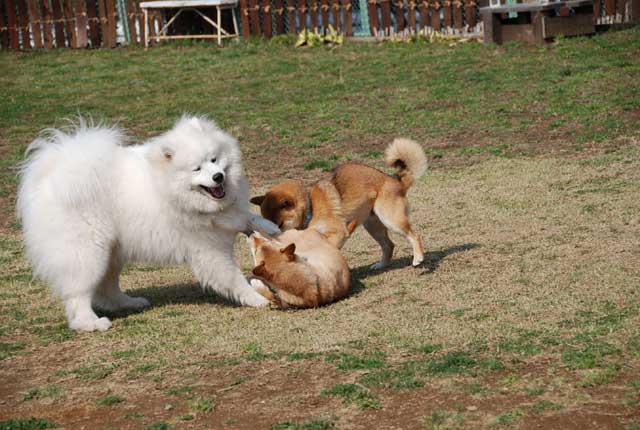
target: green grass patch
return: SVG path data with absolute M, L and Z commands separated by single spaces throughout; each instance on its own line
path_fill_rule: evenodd
M 322 418 L 320 419 L 308 420 L 303 422 L 289 421 L 283 421 L 272 424 L 269 428 L 271 430 L 285 430 L 289 429 L 294 430 L 333 430 L 337 429 L 336 422 L 335 418 Z
M 144 426 L 144 430 L 169 430 L 170 427 L 168 423 L 162 422 L 156 422 Z
M 380 403 L 376 395 L 371 392 L 361 385 L 353 384 L 337 384 L 329 389 L 326 389 L 321 392 L 321 395 L 328 396 L 339 397 L 343 398 L 344 403 L 355 403 L 360 409 L 376 409 L 380 407 Z
M 360 355 L 356 355 L 347 353 L 331 354 L 327 356 L 327 361 L 335 363 L 337 368 L 341 370 L 379 369 L 387 366 L 385 359 L 385 354 L 381 351 L 376 350 L 372 351 L 367 351 Z
M 547 411 L 553 411 L 562 410 L 563 406 L 548 400 L 539 400 L 531 406 L 531 410 L 536 413 L 541 413 Z
M 12 355 L 19 351 L 24 350 L 27 344 L 24 342 L 4 343 L 0 343 L 0 360 L 7 358 Z
M 189 400 L 188 405 L 191 410 L 195 412 L 203 412 L 205 413 L 210 412 L 214 409 L 215 403 L 215 399 L 206 397 L 197 397 Z
M 62 389 L 59 385 L 55 384 L 51 384 L 46 386 L 33 388 L 26 392 L 23 396 L 23 401 L 26 401 L 34 399 L 41 399 L 45 398 L 56 399 L 60 398 L 62 394 Z
M 501 414 L 496 417 L 494 424 L 497 425 L 507 425 L 512 424 L 520 419 L 524 415 L 523 411 L 519 409 L 514 409 L 516 410 L 509 411 Z
M 0 421 L 0 430 L 36 430 L 53 429 L 58 427 L 58 424 L 45 419 L 31 417 L 33 418 L 15 418 L 7 420 Z
M 111 406 L 124 402 L 125 400 L 124 398 L 118 395 L 107 395 L 96 400 L 96 404 L 100 405 L 101 406 Z
M 462 351 L 451 351 L 441 357 L 435 358 L 427 362 L 426 371 L 431 374 L 438 375 L 463 373 L 467 373 L 477 366 L 477 360 L 471 357 L 469 353 Z

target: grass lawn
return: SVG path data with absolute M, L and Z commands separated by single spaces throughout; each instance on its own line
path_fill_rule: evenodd
M 564 39 L 546 47 L 407 44 L 347 44 L 339 48 L 295 49 L 286 43 L 244 42 L 222 48 L 206 45 L 83 51 L 59 50 L 43 53 L 0 53 L 0 429 L 399 429 L 640 429 L 640 28 L 586 38 Z M 33 279 L 21 252 L 19 222 L 15 219 L 15 167 L 29 141 L 43 128 L 65 125 L 65 119 L 80 113 L 124 125 L 136 140 L 164 131 L 184 111 L 208 114 L 241 140 L 247 174 L 255 193 L 285 178 L 300 177 L 310 181 L 335 164 L 355 159 L 382 168 L 381 153 L 394 136 L 404 135 L 422 142 L 430 161 L 430 172 L 410 189 L 411 217 L 427 248 L 424 266 L 410 268 L 410 245 L 397 235 L 394 262 L 387 271 L 371 271 L 368 267 L 380 257 L 374 241 L 360 228 L 343 249 L 352 270 L 353 292 L 348 298 L 323 308 L 300 311 L 239 308 L 201 290 L 186 267 L 129 266 L 121 281 L 128 293 L 149 297 L 153 307 L 139 314 L 113 315 L 114 328 L 104 333 L 78 334 L 67 329 L 62 307 L 42 282 Z M 237 242 L 238 264 L 249 271 L 250 258 L 244 241 Z

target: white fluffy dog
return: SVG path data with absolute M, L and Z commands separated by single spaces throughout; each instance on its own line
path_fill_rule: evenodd
M 244 305 L 259 306 L 269 303 L 250 286 L 232 257 L 236 233 L 256 229 L 271 235 L 279 232 L 276 226 L 252 214 L 248 208 L 248 185 L 243 174 L 240 151 L 236 140 L 205 118 L 184 116 L 169 131 L 141 145 L 125 145 L 123 133 L 116 128 L 87 126 L 83 122 L 70 134 L 55 129 L 33 142 L 27 150 L 28 157 L 22 165 L 17 207 L 22 221 L 26 253 L 35 275 L 49 282 L 64 304 L 71 329 L 88 331 L 108 329 L 112 324 L 107 317 L 99 318 L 92 309 L 92 305 L 108 311 L 126 308 L 142 308 L 150 304 L 145 298 L 128 296 L 119 289 L 119 275 L 126 262 L 137 261 L 152 264 L 189 264 L 202 285 Z

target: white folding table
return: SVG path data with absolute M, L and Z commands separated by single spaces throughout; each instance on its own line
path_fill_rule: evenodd
M 148 48 L 150 40 L 160 41 L 161 40 L 194 38 L 217 39 L 218 45 L 222 45 L 222 39 L 227 38 L 238 37 L 239 33 L 235 10 L 237 4 L 237 0 L 161 0 L 159 1 L 146 1 L 139 4 L 144 14 L 145 32 L 145 48 Z M 211 34 L 177 35 L 167 35 L 169 27 L 181 13 L 186 10 L 191 10 L 195 12 L 214 28 L 215 32 Z M 148 13 L 150 9 L 162 10 L 169 9 L 179 9 L 171 19 L 165 23 L 157 34 L 151 37 L 149 33 L 149 18 Z M 234 31 L 233 35 L 222 28 L 221 20 L 222 10 L 231 9 Z M 214 21 L 199 10 L 199 8 L 216 7 L 216 21 Z

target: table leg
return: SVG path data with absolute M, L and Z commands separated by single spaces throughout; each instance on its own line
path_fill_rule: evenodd
M 222 46 L 221 37 L 221 30 L 222 26 L 221 21 L 221 10 L 219 6 L 216 7 L 217 15 L 217 22 L 218 26 L 217 31 L 217 36 L 218 45 L 221 46 Z
M 149 32 L 148 15 L 148 11 L 146 8 L 143 10 L 144 16 L 144 42 L 145 50 L 148 49 L 149 41 Z

